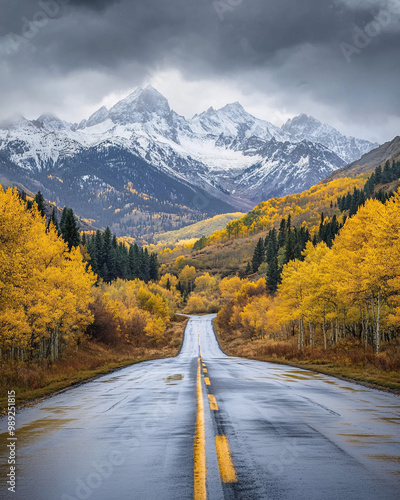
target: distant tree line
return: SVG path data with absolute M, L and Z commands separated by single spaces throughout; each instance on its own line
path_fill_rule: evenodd
M 383 167 L 379 165 L 371 175 L 362 189 L 354 189 L 353 193 L 349 193 L 345 196 L 339 197 L 337 202 L 339 209 L 343 212 L 348 211 L 350 217 L 357 213 L 359 207 L 364 205 L 367 199 L 376 199 L 384 203 L 394 195 L 393 190 L 388 193 L 382 190 L 375 192 L 375 187 L 382 184 L 388 184 L 399 179 L 400 177 L 400 162 L 392 161 L 391 164 L 388 160 Z
M 57 217 L 56 208 L 53 207 L 51 214 L 47 221 L 47 228 L 52 224 L 68 245 L 69 250 L 80 245 L 86 247 L 90 259 L 89 263 L 94 273 L 105 282 L 110 283 L 118 278 L 128 280 L 139 279 L 146 282 L 159 280 L 159 264 L 156 254 L 149 254 L 147 249 L 139 248 L 137 244 L 127 246 L 126 244 L 118 241 L 116 235 L 111 233 L 109 226 L 104 232 L 98 231 L 92 236 L 88 236 L 84 233 L 81 235 L 77 219 L 72 208 L 64 207 L 60 221 Z M 44 197 L 39 190 L 32 201 L 27 201 L 25 192 L 20 193 L 21 199 L 27 203 L 27 208 L 31 209 L 34 202 L 42 216 L 46 218 L 46 209 Z
M 106 282 L 111 282 L 119 278 L 126 280 L 130 280 L 139 279 L 147 283 L 150 281 L 157 281 L 159 277 L 159 265 L 156 253 L 149 254 L 147 249 L 139 248 L 137 244 L 129 245 L 129 247 L 124 243 L 118 241 L 116 235 L 112 233 L 108 226 L 104 233 L 98 230 L 94 236 L 89 236 L 83 235 L 82 243 L 86 245 L 90 258 L 90 264 L 95 273 Z

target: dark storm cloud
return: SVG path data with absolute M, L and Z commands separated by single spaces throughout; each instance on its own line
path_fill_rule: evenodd
M 349 114 L 359 121 L 384 113 L 400 114 L 397 86 L 400 77 L 399 58 L 399 0 L 327 0 L 147 0 L 139 1 L 115 0 L 46 0 L 35 2 L 24 0 L 15 5 L 8 2 L 2 11 L 0 49 L 0 61 L 3 111 L 12 111 L 13 99 L 22 103 L 28 98 L 49 103 L 48 86 L 54 81 L 52 100 L 64 99 L 65 86 L 69 78 L 74 81 L 82 100 L 94 100 L 111 91 L 138 85 L 146 75 L 158 68 L 177 68 L 187 80 L 229 78 L 236 84 L 270 94 L 276 92 L 278 106 L 296 107 L 296 103 L 316 101 L 322 105 L 333 107 L 344 121 Z M 83 75 L 89 72 L 97 75 L 96 85 Z M 60 79 L 64 84 L 57 89 Z

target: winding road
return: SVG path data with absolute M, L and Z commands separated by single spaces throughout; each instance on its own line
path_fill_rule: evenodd
M 227 356 L 220 350 L 212 328 L 212 316 L 192 317 L 187 326 L 181 352 L 176 358 L 140 363 L 71 389 L 17 413 L 17 493 L 9 493 L 5 483 L 7 471 L 7 421 L 0 420 L 1 498 L 24 500 L 115 500 L 264 499 L 273 500 L 400 499 L 400 398 L 396 395 L 379 391 L 304 370 Z

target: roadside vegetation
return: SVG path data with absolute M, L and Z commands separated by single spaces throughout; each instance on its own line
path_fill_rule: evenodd
M 377 168 L 370 178 L 342 179 L 319 185 L 304 193 L 262 203 L 243 218 L 229 223 L 224 230 L 202 237 L 193 244 L 163 249 L 157 256 L 152 248 L 141 248 L 128 239 L 118 240 L 108 228 L 105 232 L 80 233 L 72 210 L 64 209 L 60 223 L 54 213 L 45 215 L 42 196 L 37 195 L 33 203 L 15 190 L 0 191 L 0 382 L 3 397 L 7 390 L 16 389 L 21 401 L 40 396 L 112 369 L 142 360 L 176 355 L 181 345 L 185 322 L 176 313 L 194 314 L 217 313 L 215 323 L 222 345 L 228 354 L 297 365 L 394 389 L 400 389 L 400 195 L 397 190 L 400 163 L 388 163 Z
M 40 196 L 31 205 L 15 190 L 0 190 L 0 381 L 2 399 L 13 388 L 18 394 L 18 401 L 59 388 L 120 365 L 145 359 L 174 355 L 178 352 L 183 332 L 182 324 L 175 315 L 177 304 L 176 299 L 171 292 L 156 284 L 158 273 L 157 259 L 133 246 L 123 252 L 121 244 L 116 243 L 109 230 L 88 240 L 89 249 L 81 239 L 72 211 L 66 209 L 59 225 L 51 216 L 48 221 L 42 209 Z M 92 270 L 90 251 L 99 263 L 103 259 L 102 270 L 107 270 L 107 282 Z M 118 278 L 118 273 L 121 269 L 133 278 L 129 281 Z M 137 269 L 143 274 L 143 279 L 135 278 L 131 271 Z
M 216 322 L 221 342 L 229 354 L 259 359 L 304 365 L 324 372 L 366 381 L 395 389 L 400 389 L 400 245 L 400 193 L 393 193 L 393 179 L 400 175 L 400 164 L 387 162 L 383 168 L 379 166 L 367 181 L 334 199 L 328 198 L 328 215 L 319 214 L 319 225 L 298 219 L 297 224 L 292 222 L 295 218 L 290 212 L 278 224 L 274 223 L 264 235 L 253 240 L 253 253 L 245 268 L 237 269 L 236 276 L 225 277 L 226 267 L 222 267 L 219 273 L 214 268 L 205 273 L 202 266 L 197 267 L 196 255 L 180 256 L 173 263 L 165 263 L 161 268 L 173 272 L 183 265 L 192 269 L 194 287 L 186 298 L 185 312 L 192 313 L 218 312 Z M 240 245 L 247 238 L 231 237 L 231 245 Z M 321 188 L 330 191 L 331 187 L 325 185 Z M 203 248 L 203 253 L 214 247 Z M 321 208 L 320 199 L 316 207 Z M 335 187 L 335 196 L 339 194 Z

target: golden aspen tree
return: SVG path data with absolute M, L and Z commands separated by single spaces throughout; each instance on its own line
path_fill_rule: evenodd
M 23 357 L 37 350 L 40 356 L 54 359 L 59 356 L 63 347 L 76 341 L 83 332 L 92 319 L 89 309 L 91 298 L 90 290 L 96 280 L 92 272 L 86 269 L 86 265 L 78 248 L 69 251 L 65 243 L 58 235 L 51 224 L 46 231 L 46 222 L 35 206 L 28 211 L 24 202 L 20 200 L 17 191 L 9 189 L 5 192 L 0 188 L 0 339 L 1 349 L 10 351 L 10 357 L 14 358 L 16 354 Z

